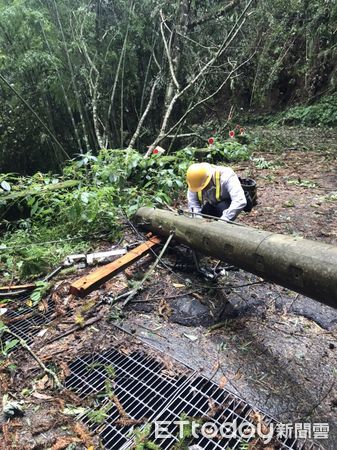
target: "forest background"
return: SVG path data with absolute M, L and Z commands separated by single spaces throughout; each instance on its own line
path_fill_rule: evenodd
M 0 0 L 0 171 L 31 175 L 37 171 L 60 171 L 66 160 L 90 152 L 95 156 L 101 148 L 133 148 L 143 153 L 159 144 L 172 152 L 190 145 L 204 146 L 210 136 L 226 137 L 235 124 L 261 123 L 335 126 L 337 122 L 336 72 L 337 58 L 337 8 L 335 0 L 259 0 L 185 0 L 165 2 L 154 0 L 74 0 L 70 2 L 59 0 Z

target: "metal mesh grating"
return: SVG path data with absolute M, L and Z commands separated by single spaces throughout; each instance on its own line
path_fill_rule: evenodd
M 79 395 L 84 398 L 94 394 L 103 393 L 107 379 L 110 382 L 114 393 L 130 418 L 137 420 L 145 419 L 149 421 L 153 419 L 168 401 L 176 395 L 179 390 L 186 382 L 186 377 L 174 378 L 168 378 L 162 375 L 164 367 L 156 361 L 139 353 L 126 356 L 114 350 L 110 350 L 99 355 L 92 355 L 77 359 L 70 366 L 71 374 L 66 381 L 66 387 L 75 391 Z M 96 424 L 88 415 L 81 418 L 90 428 L 98 433 L 105 448 L 113 450 L 120 450 L 128 440 L 132 426 L 114 426 L 113 424 L 119 417 L 119 413 L 114 402 L 103 397 L 103 401 L 97 404 L 96 411 L 104 410 L 106 417 L 103 424 Z
M 29 344 L 33 343 L 33 338 L 38 334 L 42 326 L 48 323 L 53 319 L 54 307 L 52 300 L 48 300 L 48 312 L 43 313 L 34 308 L 31 308 L 27 306 L 21 306 L 17 309 L 9 309 L 3 317 L 9 329 L 23 339 Z M 3 340 L 11 339 L 11 336 L 4 333 Z
M 159 421 L 167 421 L 173 424 L 167 427 L 172 436 L 166 439 L 152 439 L 158 444 L 162 450 L 166 450 L 171 449 L 178 440 L 179 427 L 172 422 L 178 421 L 183 415 L 208 422 L 212 422 L 219 430 L 223 423 L 230 423 L 236 421 L 238 427 L 253 425 L 252 416 L 257 410 L 253 408 L 241 399 L 228 391 L 224 389 L 220 389 L 216 384 L 203 377 L 195 376 L 191 383 L 186 386 L 155 419 Z M 233 450 L 242 448 L 243 442 L 236 438 L 220 438 L 222 437 L 208 438 L 201 435 L 198 439 L 194 439 L 192 444 L 198 445 L 204 450 L 230 449 Z M 308 445 L 292 439 L 279 440 L 277 449 L 293 449 L 300 450 L 305 448 L 308 449 L 320 448 L 314 444 Z M 270 417 L 260 412 L 261 419 L 267 427 L 273 422 L 275 426 L 277 422 Z M 210 406 L 215 413 L 210 415 Z
M 93 413 L 82 415 L 81 419 L 90 429 L 98 434 L 104 447 L 108 450 L 122 450 L 132 447 L 131 433 L 134 426 L 117 425 L 116 421 L 121 417 L 115 404 L 104 391 L 107 381 L 130 419 L 152 421 L 167 421 L 171 423 L 168 428 L 171 435 L 168 439 L 157 439 L 153 436 L 149 438 L 164 450 L 170 450 L 178 440 L 177 437 L 179 429 L 173 422 L 180 419 L 183 414 L 196 419 L 210 417 L 207 421 L 215 423 L 219 428 L 222 423 L 237 420 L 237 425 L 246 424 L 252 424 L 251 415 L 255 410 L 241 399 L 225 389 L 220 389 L 216 384 L 192 371 L 188 371 L 188 375 L 172 378 L 166 376 L 164 366 L 152 358 L 138 352 L 128 355 L 120 354 L 115 348 L 100 354 L 89 355 L 76 359 L 70 366 L 71 374 L 66 381 L 66 387 L 75 391 L 82 399 L 96 397 L 94 412 L 104 411 L 104 416 L 98 424 L 93 419 Z M 211 450 L 224 449 L 239 450 L 242 443 L 237 439 L 216 438 L 212 439 L 201 436 L 192 443 L 200 445 L 203 450 Z M 306 444 L 290 439 L 279 442 L 279 448 L 292 450 L 319 449 L 315 444 Z M 262 419 L 267 426 L 271 423 L 277 423 L 261 412 Z M 209 417 L 210 405 L 215 413 Z

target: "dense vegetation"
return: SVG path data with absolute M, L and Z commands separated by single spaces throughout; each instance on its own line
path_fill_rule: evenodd
M 72 252 L 88 250 L 93 240 L 100 238 L 107 240 L 117 240 L 125 219 L 130 216 L 142 205 L 163 205 L 173 204 L 185 190 L 184 178 L 188 165 L 199 158 L 199 149 L 187 148 L 177 152 L 175 156 L 153 155 L 149 158 L 145 158 L 136 150 L 102 150 L 97 157 L 90 154 L 83 155 L 81 159 L 69 162 L 64 169 L 62 176 L 45 175 L 40 172 L 31 177 L 20 177 L 6 174 L 6 180 L 2 177 L 10 191 L 0 199 L 0 211 L 2 219 L 3 243 L 0 247 L 0 277 L 11 280 L 15 277 L 26 279 L 43 274 L 62 261 L 64 257 Z M 250 152 L 246 146 L 234 141 L 221 142 L 217 141 L 202 153 L 203 160 L 216 161 L 220 156 L 227 155 L 227 162 L 249 158 Z M 58 186 L 68 180 L 79 183 L 74 187 L 53 190 L 47 188 L 53 185 Z M 17 215 L 22 218 L 16 222 L 12 221 L 13 216 Z M 20 198 L 16 198 L 16 192 L 25 194 Z
M 166 2 L 155 0 L 104 0 L 82 1 L 0 0 L 0 81 L 1 85 L 0 120 L 0 168 L 4 171 L 24 174 L 50 170 L 59 171 L 64 161 L 78 153 L 97 152 L 102 148 L 134 148 L 143 153 L 154 143 L 173 149 L 202 144 L 214 128 L 228 131 L 227 117 L 239 122 L 241 114 L 256 118 L 256 113 L 279 112 L 290 106 L 296 106 L 278 120 L 289 122 L 336 125 L 336 28 L 337 2 L 327 0 L 253 1 L 185 0 Z

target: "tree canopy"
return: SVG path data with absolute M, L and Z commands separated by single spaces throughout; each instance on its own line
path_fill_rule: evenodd
M 51 0 L 0 0 L 0 166 L 3 171 L 31 173 L 37 170 L 59 170 L 66 159 L 80 153 L 96 153 L 103 148 L 133 148 L 142 153 L 157 144 L 176 149 L 188 139 L 206 138 L 209 131 L 208 121 L 215 118 L 220 123 L 233 114 L 275 112 L 297 104 L 310 104 L 330 95 L 335 106 L 337 50 L 336 35 L 337 7 L 335 1 L 317 0 L 264 1 L 244 0 L 182 0 L 162 3 L 157 0 L 95 0 L 91 1 L 75 0 L 71 2 Z

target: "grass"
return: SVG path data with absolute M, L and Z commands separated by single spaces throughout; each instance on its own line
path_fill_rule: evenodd
M 67 255 L 74 253 L 79 253 L 89 251 L 92 246 L 90 240 L 85 236 L 65 236 L 61 226 L 51 227 L 46 227 L 42 225 L 34 225 L 33 227 L 21 228 L 5 233 L 0 248 L 0 280 L 2 285 L 17 280 L 31 280 L 47 273 L 56 267 L 60 265 Z

